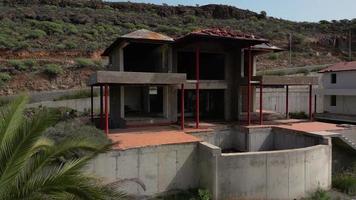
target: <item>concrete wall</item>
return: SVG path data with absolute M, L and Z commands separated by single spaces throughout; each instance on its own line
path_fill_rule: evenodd
M 199 162 L 205 164 L 200 166 L 200 171 L 202 175 L 210 174 L 209 179 L 210 182 L 204 181 L 200 182 L 202 186 L 212 191 L 214 199 L 224 200 L 230 199 L 295 199 L 303 197 L 319 188 L 328 189 L 331 187 L 331 145 L 319 145 L 300 149 L 277 151 L 257 152 L 224 154 L 217 154 L 216 147 L 212 147 L 202 143 L 199 147 L 200 158 Z M 217 169 L 217 174 L 212 173 L 212 169 Z M 207 158 L 206 154 L 215 155 Z
M 187 144 L 168 145 L 116 151 L 101 155 L 88 166 L 89 171 L 109 181 L 113 181 L 121 179 L 132 179 L 137 180 L 144 184 L 146 189 L 141 188 L 139 184 L 132 182 L 127 182 L 121 189 L 129 194 L 139 197 L 156 195 L 172 191 L 194 188 L 204 188 L 210 190 L 214 200 L 251 199 L 294 199 L 304 197 L 318 188 L 329 189 L 331 185 L 331 143 L 328 139 L 281 129 L 266 128 L 252 129 L 234 127 L 223 129 L 214 133 L 200 133 L 195 135 L 224 148 L 231 148 L 238 144 L 240 149 L 255 150 L 255 152 L 222 154 L 222 148 L 206 142 Z M 288 150 L 261 151 L 275 148 L 280 149 L 285 148 Z
M 331 106 L 331 96 L 329 95 L 325 95 L 324 98 L 324 112 L 334 113 L 341 114 L 352 115 L 356 115 L 356 96 L 336 96 L 336 106 Z
M 165 145 L 154 147 L 150 147 L 120 151 L 115 151 L 101 155 L 91 163 L 88 170 L 99 176 L 104 178 L 108 181 L 113 181 L 121 179 L 137 179 L 145 185 L 146 191 L 136 183 L 132 182 L 127 182 L 121 189 L 129 194 L 137 196 L 149 196 L 173 190 L 184 190 L 192 188 L 198 188 L 198 162 L 197 143 L 192 144 Z
M 332 84 L 331 81 L 331 74 L 334 74 L 332 73 L 324 73 L 322 77 L 321 78 L 321 83 L 323 88 L 326 89 L 356 89 L 355 79 L 356 75 L 356 71 L 345 71 L 343 72 L 339 72 L 335 73 L 337 77 L 337 79 L 336 84 Z
M 37 107 L 41 106 L 53 108 L 61 107 L 65 107 L 82 112 L 86 111 L 90 111 L 90 107 L 91 102 L 90 98 L 85 98 L 83 99 L 61 100 L 62 101 L 45 101 L 34 103 L 32 103 L 28 104 L 28 107 Z M 99 97 L 95 97 L 94 100 L 94 111 L 97 113 L 99 113 L 100 107 L 100 99 Z
M 286 113 L 286 88 L 263 88 L 263 110 L 267 110 L 276 112 L 281 113 Z M 309 113 L 309 88 L 305 87 L 301 87 L 289 87 L 289 112 L 302 112 Z M 323 112 L 323 97 L 318 94 L 317 97 L 317 113 Z M 259 109 L 259 90 L 257 87 L 256 92 L 256 99 L 255 104 L 256 109 Z M 314 96 L 316 88 L 313 92 L 313 105 L 314 103 Z M 313 112 L 314 110 L 314 104 L 313 106 Z

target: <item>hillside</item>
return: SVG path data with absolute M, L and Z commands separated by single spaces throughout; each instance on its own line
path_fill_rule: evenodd
M 130 3 L 110 3 L 97 0 L 93 1 L 83 0 L 78 1 L 70 0 L 2 0 L 0 6 L 0 94 L 11 94 L 23 90 L 46 90 L 84 87 L 87 76 L 101 65 L 100 54 L 104 48 L 112 42 L 118 36 L 134 30 L 144 28 L 163 33 L 175 37 L 179 36 L 196 29 L 214 27 L 226 27 L 243 32 L 249 33 L 269 39 L 272 43 L 284 48 L 289 49 L 289 33 L 292 34 L 292 66 L 318 65 L 337 62 L 346 59 L 348 31 L 356 26 L 356 20 L 348 20 L 314 23 L 300 23 L 269 17 L 266 12 L 257 13 L 228 6 L 221 5 L 191 6 L 176 6 Z M 260 57 L 258 64 L 260 70 L 267 69 L 289 67 L 288 52 Z M 80 57 L 85 57 L 91 59 L 75 59 Z M 79 77 L 83 80 L 69 77 Z

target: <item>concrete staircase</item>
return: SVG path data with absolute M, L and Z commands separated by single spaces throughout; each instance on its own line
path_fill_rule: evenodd
M 342 133 L 338 136 L 343 142 L 347 144 L 355 150 L 356 150 L 356 129 L 351 129 L 353 130 L 349 130 Z

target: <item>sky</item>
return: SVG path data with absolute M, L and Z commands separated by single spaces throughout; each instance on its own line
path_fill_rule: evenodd
M 194 0 L 196 1 L 190 0 L 130 0 L 130 2 L 138 2 L 160 4 L 165 3 L 169 5 L 190 5 L 221 4 L 232 5 L 241 8 L 251 10 L 257 12 L 266 11 L 269 16 L 295 21 L 300 21 L 317 22 L 321 20 L 329 20 L 351 19 L 356 18 L 356 0 Z M 106 0 L 109 1 L 117 1 L 115 0 Z

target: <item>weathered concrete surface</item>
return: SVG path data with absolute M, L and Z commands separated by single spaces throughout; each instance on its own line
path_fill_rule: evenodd
M 108 71 L 98 71 L 91 76 L 89 81 L 89 85 L 102 84 L 158 84 L 183 84 L 186 80 L 186 74 L 180 73 L 158 73 L 136 72 L 130 72 Z
M 206 142 L 186 144 L 166 145 L 132 149 L 121 151 L 115 151 L 99 157 L 90 165 L 91 172 L 112 181 L 119 179 L 138 179 L 146 186 L 146 191 L 135 183 L 129 183 L 123 187 L 124 191 L 136 196 L 150 196 L 181 189 L 198 188 L 207 188 L 212 194 L 214 200 L 255 199 L 297 199 L 303 197 L 319 188 L 329 189 L 331 185 L 331 139 L 314 136 L 310 134 L 278 128 L 253 128 L 229 127 L 210 133 L 205 132 L 192 134 L 205 140 Z M 222 153 L 222 149 L 228 149 L 233 148 L 244 153 Z
M 129 194 L 137 196 L 149 196 L 172 190 L 184 190 L 198 187 L 198 162 L 197 143 L 191 144 L 169 145 L 132 149 L 123 151 L 114 151 L 107 154 L 101 155 L 91 164 L 89 170 L 101 177 L 103 177 L 110 181 L 121 179 L 137 179 L 145 185 L 146 191 L 134 182 L 128 182 L 121 188 Z
M 295 199 L 304 197 L 310 192 L 314 192 L 317 188 L 328 189 L 331 187 L 331 145 L 318 145 L 316 146 L 291 150 L 240 153 L 226 154 L 222 154 L 218 155 L 216 161 L 211 156 L 206 162 L 206 154 L 217 150 L 212 147 L 205 146 L 205 148 L 200 147 L 199 153 L 203 154 L 200 158 L 200 162 L 205 164 L 200 166 L 201 175 L 212 173 L 211 169 L 217 169 L 218 173 L 215 177 L 211 175 L 210 185 L 203 181 L 200 186 L 204 186 L 213 192 L 214 199 L 222 200 L 227 199 Z M 212 148 L 203 152 L 207 148 Z

